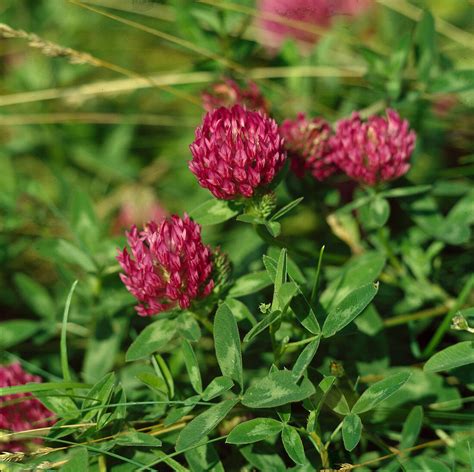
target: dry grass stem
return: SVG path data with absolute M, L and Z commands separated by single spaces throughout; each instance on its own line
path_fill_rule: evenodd
M 0 38 L 26 40 L 29 46 L 40 51 L 43 54 L 50 57 L 58 57 L 67 58 L 71 64 L 87 64 L 95 67 L 104 68 L 126 76 L 132 78 L 149 83 L 150 86 L 159 88 L 167 92 L 184 99 L 194 104 L 200 105 L 200 102 L 193 97 L 183 92 L 175 90 L 168 86 L 157 83 L 151 78 L 122 67 L 107 61 L 95 57 L 90 54 L 67 47 L 65 47 L 44 39 L 33 33 L 29 33 L 22 30 L 17 30 L 4 23 L 0 23 Z

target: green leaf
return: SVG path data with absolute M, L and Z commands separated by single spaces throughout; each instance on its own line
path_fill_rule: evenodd
M 396 188 L 381 192 L 379 195 L 385 198 L 401 198 L 423 193 L 430 191 L 434 187 L 431 185 L 421 185 L 419 186 L 415 186 Z
M 86 388 L 91 387 L 87 384 L 75 382 L 59 382 L 37 383 L 32 382 L 20 385 L 8 387 L 0 387 L 0 396 L 11 395 L 21 393 L 28 393 L 43 392 L 57 390 L 61 389 L 61 390 Z
M 246 305 L 239 300 L 228 297 L 224 302 L 228 305 L 237 321 L 240 321 L 246 319 L 250 322 L 253 326 L 257 324 L 257 322 L 255 318 Z
M 63 314 L 61 331 L 60 344 L 60 356 L 62 372 L 64 381 L 71 381 L 71 376 L 69 368 L 68 356 L 67 347 L 67 325 L 70 307 L 71 302 L 74 291 L 78 283 L 78 280 L 75 280 L 72 285 L 67 297 Z
M 362 427 L 362 423 L 360 417 L 356 414 L 352 413 L 344 417 L 342 431 L 344 446 L 347 451 L 352 451 L 356 447 L 359 442 L 361 437 Z
M 243 389 L 242 357 L 240 339 L 237 323 L 228 305 L 224 303 L 217 310 L 214 321 L 214 340 L 217 359 L 219 366 L 223 375 L 235 380 Z
M 193 342 L 197 342 L 201 337 L 201 331 L 200 327 L 198 323 L 194 318 L 192 314 L 189 311 L 185 311 L 179 315 L 177 319 L 177 325 L 179 333 L 187 340 Z
M 248 274 L 238 278 L 229 292 L 229 296 L 234 297 L 238 297 L 245 296 L 250 294 L 255 293 L 267 287 L 272 284 L 272 282 L 269 277 L 266 271 L 260 271 Z
M 248 388 L 243 397 L 242 403 L 249 408 L 271 408 L 294 402 L 301 401 L 313 394 L 315 390 L 313 384 L 305 377 L 299 385 L 295 381 L 292 372 L 288 371 L 276 371 L 263 378 L 259 379 Z
M 93 334 L 89 338 L 87 344 L 87 349 L 85 353 L 82 371 L 84 379 L 88 382 L 94 383 L 104 376 L 104 375 L 112 370 L 121 348 L 122 337 L 127 333 L 128 320 L 125 318 L 118 318 L 112 319 L 109 317 L 100 317 L 96 322 Z
M 55 413 L 62 418 L 77 418 L 79 415 L 79 410 L 74 401 L 71 397 L 66 396 L 58 391 L 53 391 L 51 392 L 39 392 L 35 394 L 35 397 L 43 403 L 50 411 Z
M 445 71 L 431 81 L 427 91 L 432 94 L 443 93 L 448 93 L 461 92 L 474 89 L 474 70 L 453 70 L 449 71 Z
M 362 286 L 348 294 L 334 310 L 329 313 L 324 323 L 322 330 L 322 334 L 324 337 L 328 337 L 332 336 L 350 323 L 366 308 L 376 295 L 378 290 L 378 283 L 369 283 L 369 284 Z
M 113 372 L 108 374 L 100 380 L 91 388 L 87 394 L 87 398 L 83 401 L 82 408 L 84 410 L 92 407 L 105 406 L 109 401 L 114 389 L 115 383 L 115 375 Z M 101 412 L 101 408 L 95 408 L 84 413 L 83 421 L 89 421 Z
M 436 65 L 436 44 L 437 40 L 435 28 L 435 22 L 433 16 L 428 10 L 425 10 L 421 19 L 418 23 L 415 32 L 415 42 L 417 46 L 417 57 L 418 55 L 416 66 L 418 72 L 418 76 L 421 82 L 428 83 L 433 67 Z
M 413 408 L 410 412 L 404 423 L 402 431 L 402 436 L 400 444 L 400 450 L 404 450 L 410 448 L 414 446 L 421 430 L 423 422 L 423 407 L 419 405 Z
M 56 311 L 54 301 L 45 288 L 34 280 L 26 275 L 21 273 L 16 273 L 14 279 L 15 283 L 21 294 L 24 301 L 36 314 L 53 321 Z
M 382 198 L 379 196 L 372 200 L 369 204 L 369 209 L 371 220 L 373 226 L 378 228 L 383 226 L 387 222 L 390 215 L 390 206 L 386 199 Z
M 230 399 L 222 402 L 211 407 L 196 417 L 183 429 L 178 437 L 176 445 L 176 451 L 181 451 L 197 444 L 219 424 L 227 415 L 238 402 L 238 399 Z
M 271 221 L 275 221 L 282 217 L 289 212 L 303 201 L 304 197 L 301 197 L 294 200 L 283 207 L 277 211 L 275 213 L 270 219 Z
M 202 226 L 208 226 L 218 224 L 226 221 L 238 214 L 238 211 L 230 208 L 228 202 L 223 200 L 212 199 L 205 202 L 189 213 L 191 217 Z
M 293 297 L 290 305 L 293 312 L 300 323 L 303 327 L 311 333 L 315 335 L 319 335 L 321 333 L 321 329 L 319 323 L 313 310 L 308 301 L 301 291 L 296 295 L 298 296 Z
M 270 441 L 264 441 L 262 442 L 240 446 L 239 451 L 254 469 L 261 472 L 286 472 L 289 470 L 282 459 L 275 450 L 275 445 Z
M 279 421 L 269 418 L 256 418 L 251 420 L 241 423 L 234 428 L 226 439 L 226 443 L 233 444 L 246 444 L 258 442 L 280 433 L 284 425 Z
M 252 340 L 267 328 L 281 318 L 281 313 L 278 309 L 277 311 L 273 311 L 268 314 L 254 326 L 251 329 L 245 336 L 243 340 L 244 343 L 248 343 Z
M 307 461 L 304 451 L 304 447 L 301 438 L 299 434 L 295 428 L 289 426 L 285 426 L 282 432 L 282 440 L 284 448 L 288 455 L 296 464 L 300 465 L 304 465 Z
M 202 394 L 202 383 L 200 370 L 196 355 L 191 345 L 188 340 L 183 340 L 181 346 L 183 352 L 186 368 L 193 388 L 198 394 Z
M 163 396 L 166 396 L 168 392 L 167 382 L 161 377 L 153 373 L 149 372 L 141 372 L 136 375 L 136 378 L 152 389 L 154 391 Z
M 166 346 L 176 333 L 176 324 L 173 320 L 167 319 L 162 319 L 154 322 L 144 329 L 131 344 L 126 353 L 126 361 L 129 362 L 144 358 Z
M 116 444 L 123 446 L 146 447 L 160 447 L 162 444 L 161 440 L 149 434 L 144 433 L 136 431 L 131 431 L 124 434 L 119 434 L 116 438 Z
M 388 398 L 402 387 L 407 382 L 410 377 L 410 374 L 406 372 L 402 372 L 391 376 L 373 384 L 365 391 L 362 394 L 355 404 L 352 409 L 352 413 L 359 414 L 369 411 Z
M 3 351 L 26 340 L 35 334 L 40 328 L 40 326 L 38 322 L 27 320 L 12 320 L 8 321 L 0 322 L 0 350 Z
M 155 354 L 153 359 L 151 360 L 154 365 L 155 371 L 157 374 L 162 376 L 166 383 L 169 398 L 174 398 L 174 381 L 173 376 L 170 371 L 167 364 L 161 355 Z M 155 360 L 156 364 L 152 361 Z
M 202 446 L 194 448 L 184 453 L 187 462 L 192 472 L 226 472 L 213 445 L 209 443 Z
M 278 261 L 277 266 L 274 283 L 274 291 L 272 303 L 272 311 L 279 309 L 281 310 L 281 307 L 279 303 L 278 296 L 280 290 L 283 284 L 285 284 L 287 279 L 287 249 L 281 249 Z
M 65 240 L 58 240 L 56 243 L 55 252 L 59 258 L 68 263 L 79 266 L 87 272 L 94 273 L 97 269 L 96 265 L 92 258 L 85 252 L 70 242 Z
M 276 275 L 277 262 L 279 257 L 279 252 L 277 247 L 271 246 L 268 250 L 268 255 L 263 255 L 263 262 L 266 269 L 273 283 Z M 287 269 L 288 275 L 291 280 L 299 284 L 304 284 L 306 281 L 304 274 L 301 271 L 296 263 L 287 255 Z
M 426 372 L 436 372 L 448 370 L 458 367 L 474 363 L 474 341 L 464 341 L 451 346 L 433 355 L 426 363 L 423 370 Z
M 82 471 L 86 472 L 89 471 L 89 461 L 88 452 L 87 448 L 83 447 L 77 447 L 72 450 L 68 455 L 67 462 L 59 469 L 63 472 L 73 472 Z
M 234 383 L 230 378 L 224 376 L 220 376 L 213 379 L 209 384 L 204 391 L 202 395 L 202 400 L 208 401 L 220 395 L 229 390 L 233 387 Z
M 316 353 L 320 343 L 320 337 L 319 337 L 309 343 L 303 350 L 298 357 L 293 367 L 292 372 L 296 382 L 304 375 L 307 368 L 312 361 Z
M 363 254 L 352 259 L 341 268 L 339 274 L 330 283 L 327 288 L 320 297 L 320 304 L 329 310 L 331 306 L 337 305 L 352 291 L 366 284 L 375 281 L 385 266 L 386 260 L 385 256 L 379 252 L 370 251 Z

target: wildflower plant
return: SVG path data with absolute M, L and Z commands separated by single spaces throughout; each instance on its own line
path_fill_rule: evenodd
M 468 470 L 473 466 L 472 402 L 474 353 L 474 277 L 472 273 L 474 194 L 472 187 L 472 74 L 463 59 L 472 48 L 468 16 L 460 6 L 456 29 L 440 11 L 417 10 L 415 4 L 364 1 L 134 2 L 111 9 L 74 0 L 63 5 L 37 2 L 28 32 L 13 0 L 6 0 L 5 22 L 0 28 L 8 53 L 0 57 L 6 79 L 0 104 L 10 106 L 1 118 L 0 275 L 0 469 L 17 470 L 301 471 Z M 114 50 L 109 41 L 95 45 L 93 57 L 81 31 L 93 24 L 123 46 L 127 28 L 136 28 L 126 47 Z M 42 20 L 51 14 L 62 28 L 61 44 L 57 44 Z M 58 73 L 49 81 L 42 72 L 46 66 Z M 44 55 L 31 60 L 27 46 Z

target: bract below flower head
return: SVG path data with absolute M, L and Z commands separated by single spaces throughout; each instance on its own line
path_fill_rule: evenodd
M 188 308 L 193 300 L 209 296 L 214 286 L 214 281 L 211 277 L 213 267 L 211 249 L 202 243 L 200 226 L 194 222 L 185 214 L 183 219 L 175 215 L 162 221 L 159 225 L 153 221 L 149 222 L 140 233 L 134 225 L 127 234 L 131 255 L 126 247 L 117 257 L 124 273 L 119 276 L 129 291 L 139 302 L 135 309 L 140 316 L 150 316 L 177 307 L 184 309 Z
M 270 184 L 285 162 L 286 156 L 283 145 L 283 140 L 279 133 L 278 126 L 274 120 L 259 112 L 250 111 L 238 104 L 230 108 L 222 107 L 207 113 L 201 126 L 196 129 L 195 139 L 190 148 L 193 158 L 189 163 L 189 168 L 198 179 L 200 186 L 209 189 L 214 196 L 220 199 L 231 200 L 241 197 L 250 198 L 255 194 L 256 190 Z

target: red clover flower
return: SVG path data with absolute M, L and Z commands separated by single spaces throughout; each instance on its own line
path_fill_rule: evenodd
M 212 277 L 213 265 L 210 247 L 202 244 L 200 226 L 194 222 L 185 214 L 183 218 L 174 215 L 162 221 L 159 225 L 155 222 L 150 221 L 140 233 L 135 225 L 126 233 L 131 252 L 131 256 L 126 248 L 116 257 L 125 273 L 119 276 L 129 291 L 139 302 L 135 309 L 140 316 L 148 316 L 177 307 L 184 309 L 188 308 L 193 300 L 208 296 L 214 288 L 214 281 Z
M 0 397 L 0 430 L 5 430 L 14 432 L 18 432 L 36 428 L 46 427 L 54 423 L 50 418 L 52 414 L 41 402 L 28 393 L 20 393 L 16 394 L 11 394 Z M 41 382 L 41 378 L 25 372 L 19 363 L 11 363 L 13 364 L 0 366 L 0 387 L 8 387 L 26 384 L 32 382 Z M 27 446 L 25 442 L 17 441 L 13 441 L 0 444 L 2 450 L 13 452 L 22 452 L 27 450 Z M 37 443 L 41 443 L 40 439 L 33 439 L 32 442 Z
M 196 176 L 201 186 L 210 190 L 216 198 L 227 200 L 235 199 L 239 197 L 252 197 L 256 190 L 269 184 L 274 178 L 285 162 L 286 157 L 283 145 L 283 140 L 278 131 L 278 126 L 274 120 L 259 112 L 250 111 L 238 104 L 230 108 L 222 107 L 207 113 L 201 126 L 196 129 L 195 139 L 190 148 L 193 158 L 189 163 L 189 168 Z
M 402 120 L 396 111 L 387 108 L 386 117 L 376 116 L 370 116 L 366 122 L 362 121 L 358 113 L 353 113 L 351 118 L 341 120 L 338 124 L 335 136 L 331 140 L 331 144 L 334 150 L 333 157 L 334 161 L 339 168 L 350 177 L 362 183 L 373 186 L 380 182 L 389 181 L 397 178 L 408 172 L 410 165 L 409 161 L 415 145 L 416 135 L 409 127 L 408 121 Z
M 296 119 L 285 119 L 280 128 L 280 132 L 285 141 L 285 146 L 288 152 L 288 157 L 291 158 L 291 166 L 296 175 L 300 177 L 304 176 L 305 171 L 311 173 L 313 177 L 320 181 L 324 180 L 335 172 L 337 168 L 333 162 L 329 143 L 329 139 L 331 132 L 331 126 L 323 119 L 319 118 L 307 119 L 304 113 L 299 113 Z

